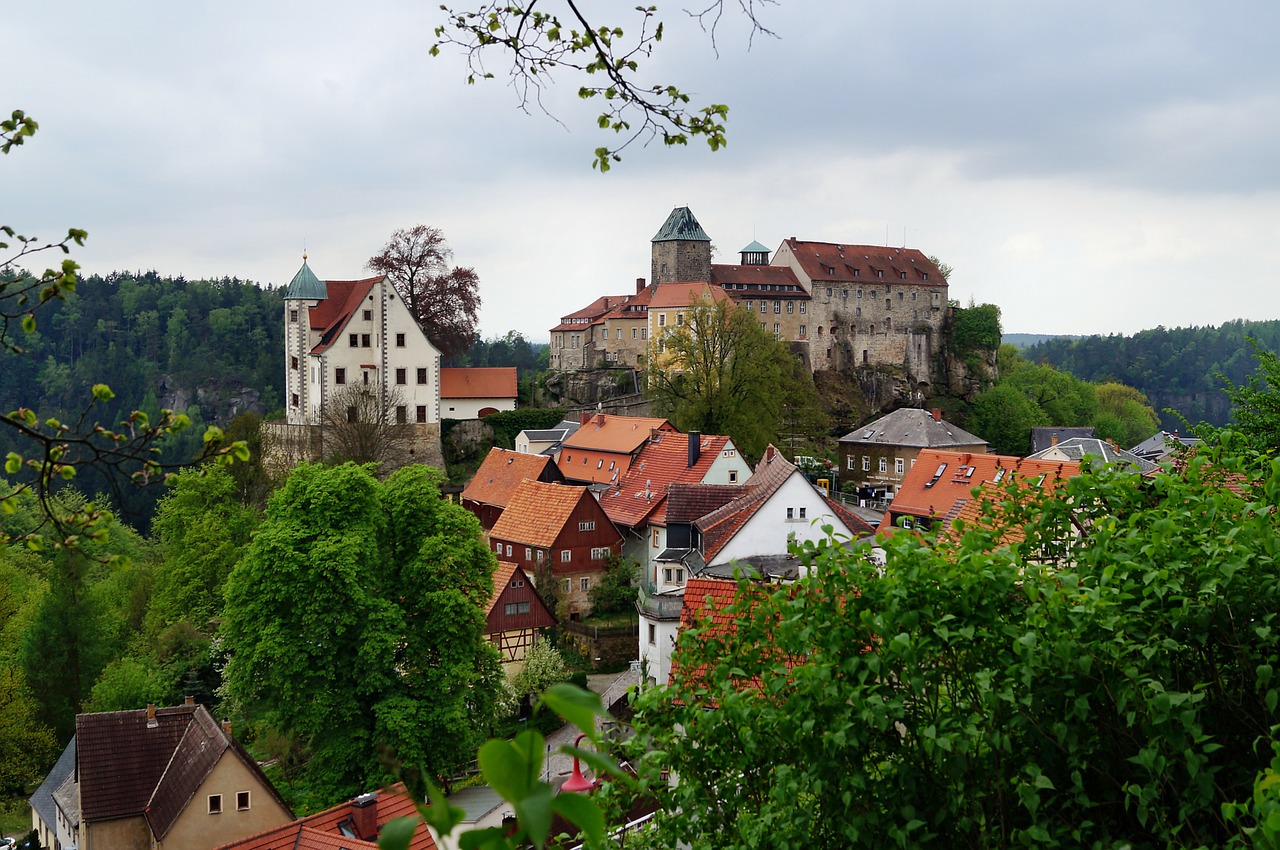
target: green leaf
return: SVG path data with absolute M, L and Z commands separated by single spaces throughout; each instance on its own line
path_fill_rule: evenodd
M 109 401 L 115 397 L 115 395 L 107 384 L 95 384 L 92 388 L 92 394 L 95 400 L 105 402 Z
M 586 734 L 594 741 L 596 737 L 594 718 L 605 714 L 598 694 L 567 683 L 561 683 L 551 687 L 542 695 L 541 702 Z
M 394 819 L 386 823 L 379 834 L 378 845 L 381 850 L 408 850 L 415 831 L 421 820 L 416 816 L 407 816 Z
M 587 847 L 599 847 L 604 840 L 605 828 L 605 818 L 598 805 L 589 796 L 579 793 L 562 793 L 555 797 L 552 803 L 553 810 L 579 827 L 585 835 Z

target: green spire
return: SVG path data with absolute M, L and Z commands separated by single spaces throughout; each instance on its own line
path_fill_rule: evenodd
M 324 300 L 327 296 L 326 286 L 316 277 L 307 264 L 304 254 L 303 263 L 284 293 L 284 300 L 298 299 L 305 300 Z
M 681 241 L 692 241 L 711 242 L 710 238 L 705 232 L 688 207 L 679 207 L 674 209 L 660 230 L 650 242 Z

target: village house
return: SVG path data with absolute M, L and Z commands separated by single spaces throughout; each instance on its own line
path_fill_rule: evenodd
M 732 578 L 737 570 L 776 580 L 794 581 L 804 574 L 799 562 L 790 552 L 791 545 L 828 540 L 843 547 L 874 533 L 870 526 L 812 485 L 806 477 L 771 446 L 745 486 L 672 485 L 668 493 L 664 535 L 665 549 L 653 559 L 653 581 L 641 586 L 639 652 L 647 676 L 656 684 L 665 684 L 671 668 L 671 659 L 687 586 L 696 577 Z
M 462 506 L 477 516 L 486 532 L 492 528 L 522 481 L 527 479 L 548 483 L 563 483 L 565 479 L 552 457 L 528 454 L 495 447 L 491 449 L 475 474 L 463 490 L 460 497 Z
M 287 822 L 294 816 L 254 760 L 232 737 L 229 727 L 217 724 L 204 706 L 188 703 L 181 706 L 77 715 L 75 735 L 56 766 L 31 801 L 33 824 L 45 847 L 111 848 L 115 850 L 204 850 Z
M 972 498 L 972 490 L 986 484 L 999 485 L 1013 474 L 1038 486 L 1052 486 L 1053 480 L 1079 475 L 1079 463 L 1074 461 L 1026 459 L 1005 455 L 923 449 L 917 456 L 917 462 L 907 473 L 877 530 L 886 531 L 895 528 L 932 528 L 938 523 L 949 523 Z
M 518 433 L 514 442 L 515 450 L 522 453 L 554 456 L 558 453 L 563 441 L 576 432 L 580 426 L 579 421 L 563 420 L 554 427 L 547 429 L 527 429 Z
M 659 418 L 619 416 L 598 412 L 593 415 L 583 414 L 581 427 L 562 443 L 557 463 L 564 477 L 571 481 L 595 484 L 614 484 L 628 473 L 635 457 L 651 437 L 661 432 L 679 433 L 666 419 Z
M 926 448 L 977 453 L 987 453 L 986 441 L 944 420 L 939 409 L 929 411 L 907 408 L 900 408 L 850 432 L 838 440 L 842 484 L 855 483 L 861 504 L 885 506 L 892 499 L 921 450 Z
M 409 437 L 408 454 L 413 461 L 443 466 L 439 425 L 441 416 L 440 353 L 417 323 L 403 299 L 385 276 L 354 280 L 319 281 L 305 260 L 284 293 L 286 422 L 267 425 L 278 461 L 289 465 L 327 455 L 324 422 L 374 415 L 388 423 L 403 426 Z
M 456 367 L 440 369 L 440 391 L 441 417 L 445 419 L 472 419 L 483 418 L 496 412 L 516 410 L 518 397 L 518 380 L 516 367 Z
M 554 580 L 560 583 L 559 589 L 569 620 L 577 620 L 591 613 L 590 589 L 600 580 L 610 559 L 621 553 L 622 537 L 587 487 L 545 483 L 526 479 L 519 484 L 503 512 L 489 533 L 490 546 L 500 560 L 515 563 L 537 583 L 539 565 L 547 565 Z
M 514 563 L 500 560 L 494 578 L 494 592 L 486 611 L 486 636 L 500 653 L 504 667 L 509 676 L 514 676 L 523 666 L 528 650 L 537 638 L 540 631 L 555 626 L 555 616 L 545 605 L 534 589 L 533 581 L 520 566 Z
M 416 804 L 401 782 L 388 788 L 367 793 L 328 809 L 219 846 L 215 850 L 376 850 L 381 829 L 390 821 L 417 815 Z M 435 850 L 437 843 L 426 824 L 419 824 L 410 839 L 409 850 Z

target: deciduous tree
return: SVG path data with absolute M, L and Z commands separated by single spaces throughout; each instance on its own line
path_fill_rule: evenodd
M 413 442 L 413 425 L 409 424 L 407 403 L 395 386 L 384 389 L 375 386 L 347 385 L 327 398 L 320 411 L 325 444 L 325 457 L 331 463 L 375 464 L 386 474 L 408 462 Z
M 396 230 L 381 251 L 369 259 L 367 266 L 370 270 L 386 275 L 409 305 L 410 310 L 430 340 L 446 359 L 465 352 L 477 338 L 476 325 L 481 299 L 478 291 L 479 279 L 473 268 L 451 266 L 453 253 L 439 228 L 419 224 L 410 228 Z

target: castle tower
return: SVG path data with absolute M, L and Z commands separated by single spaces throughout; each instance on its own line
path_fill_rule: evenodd
M 768 265 L 770 249 L 763 245 L 757 241 L 753 240 L 750 244 L 746 246 L 740 251 L 741 261 L 741 265 Z
M 662 227 L 651 241 L 652 249 L 651 283 L 710 281 L 711 251 L 711 241 L 688 207 L 677 207 L 672 212 Z
M 312 338 L 310 310 L 328 297 L 326 287 L 308 267 L 304 253 L 303 263 L 284 293 L 285 314 L 284 318 L 285 326 L 286 422 L 292 425 L 308 423 L 311 398 L 310 352 L 316 342 Z

